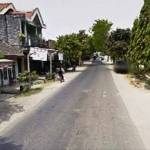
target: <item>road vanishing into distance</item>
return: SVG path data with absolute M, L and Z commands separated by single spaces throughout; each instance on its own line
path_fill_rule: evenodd
M 0 138 L 0 150 L 144 150 L 144 146 L 142 141 L 131 119 L 120 95 L 114 83 L 110 70 L 105 66 L 107 65 L 102 65 L 98 62 L 91 65 L 69 84 L 67 85 L 56 94 L 52 97 L 49 97 L 46 102 L 36 109 L 8 132 Z

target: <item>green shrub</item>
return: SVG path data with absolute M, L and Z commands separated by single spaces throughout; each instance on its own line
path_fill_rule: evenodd
M 32 82 L 33 81 L 34 81 L 38 79 L 38 74 L 37 76 L 36 71 L 30 72 L 32 73 L 25 71 L 24 73 L 20 73 L 18 77 L 19 78 L 17 78 L 20 83 L 25 83 L 29 82 L 30 78 Z
M 147 85 L 150 85 L 150 80 L 149 78 L 146 82 Z
M 137 66 L 134 64 L 130 64 L 129 67 L 129 72 L 132 74 L 139 74 L 139 70 Z
M 32 82 L 38 79 L 38 76 L 35 71 L 31 72 L 32 73 L 25 71 L 24 73 L 20 73 L 17 79 L 18 79 L 18 80 L 20 84 L 20 91 L 24 92 L 28 91 L 31 87 Z

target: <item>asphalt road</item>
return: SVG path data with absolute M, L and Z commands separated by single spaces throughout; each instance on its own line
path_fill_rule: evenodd
M 101 65 L 97 63 L 90 66 L 75 79 L 69 85 L 65 87 L 54 96 L 48 99 L 48 101 L 35 110 L 29 117 L 24 118 L 24 120 L 17 125 L 4 136 L 0 138 L 0 150 L 144 150 L 144 146 L 138 133 L 118 92 L 114 83 L 109 69 L 107 69 L 105 65 Z

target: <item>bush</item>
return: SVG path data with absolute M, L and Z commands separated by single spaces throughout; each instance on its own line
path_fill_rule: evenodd
M 31 74 L 31 81 L 33 81 L 37 80 L 39 76 L 37 75 L 36 71 L 33 71 Z
M 36 71 L 30 72 L 32 73 L 25 71 L 24 73 L 20 73 L 17 79 L 18 79 L 18 80 L 20 84 L 20 91 L 24 91 L 22 92 L 27 91 L 30 89 L 30 84 L 32 84 L 32 82 L 38 79 L 38 74 L 37 76 Z
M 150 80 L 149 78 L 146 82 L 146 84 L 150 86 Z
M 17 78 L 20 83 L 25 83 L 29 82 L 30 78 L 32 82 L 33 81 L 34 81 L 38 79 L 38 74 L 37 76 L 36 71 L 30 72 L 32 73 L 25 71 L 24 73 L 20 73 L 18 77 L 19 78 Z
M 129 71 L 131 74 L 138 75 L 144 75 L 145 71 L 141 66 L 142 65 L 130 64 L 129 65 Z

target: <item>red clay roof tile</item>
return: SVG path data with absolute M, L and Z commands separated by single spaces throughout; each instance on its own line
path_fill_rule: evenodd
M 13 3 L 0 3 L 0 10 L 1 10 L 8 7 L 8 6 L 12 4 Z
M 29 12 L 25 12 L 26 17 L 31 18 L 33 14 L 33 11 L 27 11 Z

